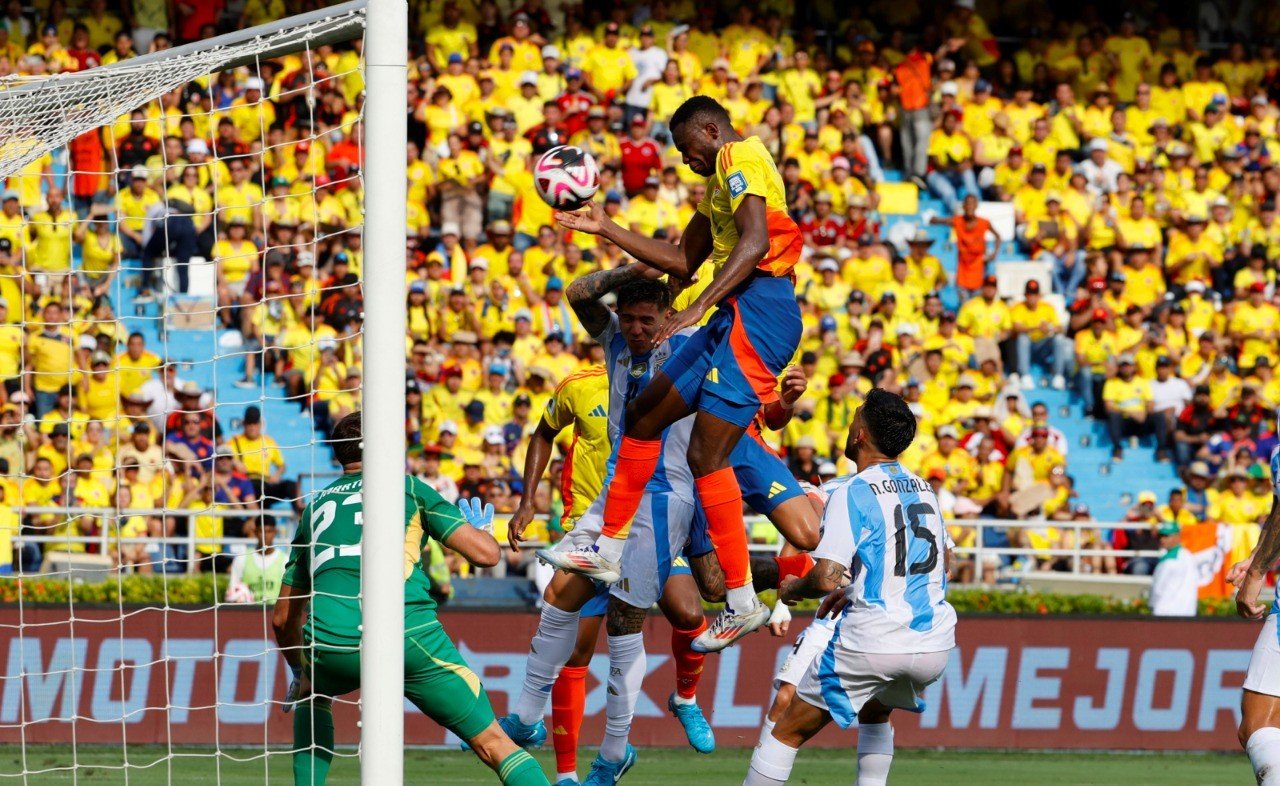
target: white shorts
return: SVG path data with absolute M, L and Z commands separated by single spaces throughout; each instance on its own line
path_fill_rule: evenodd
M 658 601 L 675 561 L 680 557 L 689 537 L 694 514 L 694 503 L 673 493 L 646 493 L 632 522 L 621 563 L 622 579 L 611 587 L 611 594 L 628 604 L 637 608 L 648 609 Z
M 1280 697 L 1280 641 L 1277 637 L 1277 615 L 1274 611 L 1266 619 L 1253 649 L 1243 685 L 1244 689 L 1256 693 Z
M 574 524 L 573 529 L 568 531 L 565 535 L 555 546 L 556 551 L 571 551 L 576 549 L 589 547 L 594 544 L 603 531 L 603 512 L 605 495 L 602 495 L 590 505 L 587 510 Z
M 836 626 L 836 619 L 815 617 L 812 621 L 800 634 L 791 652 L 775 676 L 773 683 L 774 690 L 779 690 L 783 684 L 797 686 L 811 665 L 825 650 L 835 632 Z
M 843 647 L 837 640 L 812 662 L 797 686 L 797 695 L 807 703 L 827 710 L 841 728 L 850 728 L 863 706 L 873 699 L 888 707 L 918 712 L 924 709 L 920 697 L 926 687 L 941 677 L 949 658 L 949 651 L 907 654 L 886 654 L 853 652 Z

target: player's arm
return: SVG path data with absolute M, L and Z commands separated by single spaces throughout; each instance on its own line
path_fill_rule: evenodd
M 519 504 L 508 525 L 508 542 L 513 551 L 518 551 L 525 529 L 535 516 L 534 503 L 535 493 L 550 461 L 555 439 L 560 430 L 551 425 L 544 416 L 540 421 L 528 444 L 523 471 L 523 493 Z
M 838 562 L 830 559 L 819 558 L 808 572 L 800 577 L 789 577 L 783 581 L 778 592 L 779 599 L 785 603 L 793 604 L 802 599 L 823 597 L 842 587 L 846 567 Z
M 601 334 L 610 324 L 610 309 L 601 302 L 602 297 L 628 281 L 651 276 L 655 278 L 661 274 L 655 269 L 644 264 L 632 263 L 612 269 L 596 271 L 575 279 L 565 291 L 565 295 L 583 327 L 593 336 Z
M 700 212 L 695 213 L 676 244 L 641 235 L 621 226 L 605 215 L 603 205 L 594 202 L 587 210 L 575 212 L 556 211 L 554 215 L 558 223 L 565 228 L 601 236 L 618 245 L 623 251 L 644 263 L 674 277 L 687 281 L 712 251 L 711 225 L 708 217 Z
M 1261 619 L 1265 612 L 1265 607 L 1256 601 L 1264 583 L 1266 574 L 1280 558 L 1280 496 L 1273 496 L 1273 503 L 1258 544 L 1251 555 L 1249 566 L 1240 585 L 1236 598 L 1237 610 L 1242 617 L 1249 619 Z
M 739 238 L 721 269 L 713 278 L 711 282 L 689 306 L 666 321 L 655 340 L 660 342 L 669 338 L 679 331 L 699 323 L 711 307 L 722 300 L 752 274 L 769 250 L 769 239 L 765 198 L 757 194 L 749 193 L 743 196 L 733 215 Z
M 770 402 L 762 408 L 762 413 L 765 424 L 770 430 L 779 430 L 785 427 L 790 421 L 794 412 L 794 405 L 807 389 L 807 379 L 801 367 L 797 365 L 792 365 L 785 370 L 781 382 L 781 387 L 778 400 Z
M 444 545 L 463 556 L 473 566 L 483 568 L 495 566 L 501 560 L 501 548 L 492 534 L 469 524 L 465 524 L 455 529 L 444 541 Z
M 302 632 L 309 604 L 309 588 L 294 586 L 288 583 L 289 575 L 288 571 L 273 611 L 272 623 L 276 641 L 291 671 L 292 676 L 282 708 L 285 713 L 289 712 L 297 702 L 307 698 L 311 691 L 310 679 L 304 668 L 302 652 Z

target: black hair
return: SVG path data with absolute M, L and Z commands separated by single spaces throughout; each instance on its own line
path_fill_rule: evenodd
M 902 397 L 881 388 L 873 388 L 867 396 L 861 409 L 862 419 L 872 441 L 881 452 L 891 458 L 896 458 L 910 446 L 916 435 L 916 421 L 906 402 Z
M 357 411 L 347 415 L 334 427 L 331 437 L 335 457 L 341 465 L 345 466 L 362 462 L 362 421 L 361 412 Z
M 666 284 L 660 281 L 648 279 L 636 279 L 625 283 L 616 290 L 616 305 L 620 309 L 626 306 L 641 303 L 653 303 L 661 312 L 665 312 L 671 305 L 671 293 Z
M 668 125 L 673 135 L 679 127 L 689 122 L 695 122 L 700 124 L 713 123 L 729 129 L 732 125 L 727 110 L 713 98 L 703 95 L 689 97 L 673 114 Z

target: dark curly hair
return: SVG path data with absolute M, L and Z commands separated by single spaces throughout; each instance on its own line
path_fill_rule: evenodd
M 874 388 L 867 396 L 861 408 L 863 422 L 872 441 L 883 454 L 894 459 L 907 449 L 915 439 L 917 428 L 916 420 L 907 403 L 901 396 L 881 388 Z

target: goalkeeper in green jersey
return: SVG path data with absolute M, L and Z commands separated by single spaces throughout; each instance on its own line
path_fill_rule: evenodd
M 273 619 L 276 638 L 294 675 L 284 709 L 295 709 L 293 769 L 297 786 L 319 786 L 325 782 L 335 746 L 331 699 L 358 689 L 360 683 L 362 482 L 361 421 L 359 412 L 344 417 L 334 429 L 335 454 L 345 473 L 313 499 L 304 512 L 293 541 Z M 493 506 L 481 510 L 478 501 L 464 500 L 461 508 L 453 506 L 423 482 L 411 476 L 405 480 L 404 556 L 405 600 L 405 695 L 419 710 L 464 740 L 507 786 L 548 786 L 548 781 L 535 760 L 511 741 L 498 725 L 481 682 L 449 639 L 436 615 L 436 605 L 421 557 L 431 538 L 451 548 L 479 568 L 497 564 L 501 550 L 491 533 Z

